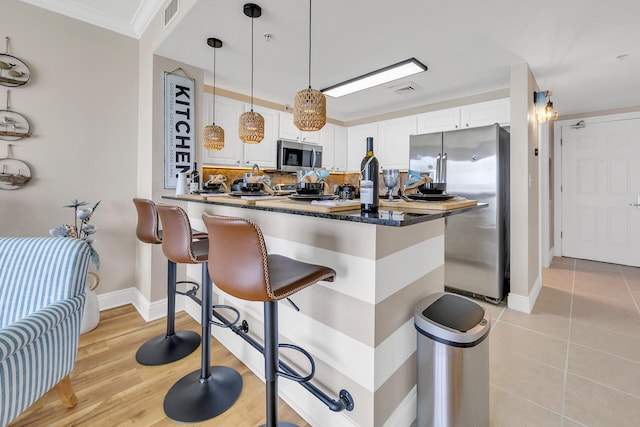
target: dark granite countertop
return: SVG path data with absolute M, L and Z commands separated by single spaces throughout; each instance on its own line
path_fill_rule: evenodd
M 290 214 L 337 220 L 373 224 L 378 225 L 402 227 L 416 224 L 462 213 L 486 207 L 489 205 L 481 203 L 476 206 L 467 207 L 448 211 L 432 211 L 419 213 L 415 212 L 408 212 L 400 210 L 390 210 L 382 209 L 376 214 L 363 214 L 358 210 L 353 210 L 331 213 L 322 213 L 302 211 L 286 208 L 279 208 L 251 205 L 242 205 L 227 203 L 223 201 L 200 200 L 180 198 L 173 196 L 161 196 L 164 199 L 176 200 L 186 202 L 200 203 L 212 205 L 221 205 L 239 208 L 267 211 Z

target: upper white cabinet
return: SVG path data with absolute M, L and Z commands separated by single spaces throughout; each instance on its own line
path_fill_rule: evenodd
M 324 168 L 330 171 L 338 171 L 343 172 L 347 170 L 347 130 L 342 126 L 327 123 L 319 132 L 323 149 L 322 156 L 322 163 Z
M 490 125 L 496 123 L 503 125 L 510 124 L 510 99 L 508 98 L 496 100 L 482 103 L 468 105 L 461 108 L 461 127 L 465 128 L 472 127 L 476 127 Z
M 320 132 L 312 132 L 300 131 L 295 125 L 293 119 L 293 114 L 285 112 L 279 112 L 279 130 L 278 135 L 280 139 L 284 139 L 302 142 L 313 143 L 320 144 Z
M 352 172 L 359 172 L 362 159 L 363 159 L 366 153 L 366 137 L 373 137 L 374 147 L 374 155 L 378 156 L 378 127 L 377 123 L 369 123 L 371 124 L 366 124 L 349 127 L 347 129 L 347 171 Z
M 265 125 L 265 133 L 264 138 L 259 144 L 244 144 L 244 167 L 251 167 L 255 164 L 264 169 L 275 169 L 277 166 L 277 145 L 278 133 L 277 129 L 278 117 L 278 112 L 274 110 L 260 107 L 254 106 L 254 111 L 260 114 L 264 117 Z M 250 111 L 250 105 L 246 103 L 246 111 Z
M 461 107 L 442 110 L 421 114 L 417 116 L 418 123 L 417 133 L 419 134 L 436 132 L 489 125 L 496 123 L 507 126 L 510 122 L 510 98 L 496 100 L 474 104 Z
M 396 119 L 388 120 L 378 123 L 378 141 L 376 158 L 377 156 L 382 169 L 395 169 L 408 170 L 409 166 L 409 149 L 410 135 L 417 133 L 417 120 L 416 116 L 409 116 Z
M 460 108 L 452 108 L 450 109 L 440 110 L 432 112 L 421 114 L 417 116 L 417 133 L 420 134 L 453 130 L 460 128 Z
M 334 167 L 336 171 L 347 171 L 347 129 L 342 126 L 334 126 Z
M 202 163 L 207 164 L 226 166 L 242 166 L 244 143 L 239 139 L 238 128 L 238 123 L 240 115 L 244 112 L 244 104 L 241 102 L 217 96 L 216 98 L 215 119 L 215 124 L 222 127 L 225 133 L 225 144 L 223 150 L 208 150 L 203 147 Z M 206 111 L 206 124 L 211 124 L 213 101 L 213 96 L 206 92 L 204 96 Z
M 278 111 L 254 106 L 254 111 L 261 114 L 265 120 L 265 137 L 259 144 L 246 144 L 239 139 L 238 128 L 240 115 L 246 111 L 250 111 L 250 105 L 242 102 L 216 96 L 215 123 L 223 128 L 225 132 L 225 147 L 221 150 L 208 150 L 203 147 L 202 164 L 221 166 L 251 167 L 256 163 L 260 168 L 271 169 L 276 168 L 277 154 L 276 150 L 278 135 Z M 213 104 L 213 95 L 206 93 L 204 97 L 207 112 L 206 121 L 208 125 L 211 121 Z

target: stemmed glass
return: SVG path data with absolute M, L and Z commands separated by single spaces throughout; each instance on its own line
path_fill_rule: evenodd
M 400 171 L 397 169 L 383 169 L 383 180 L 384 184 L 388 189 L 388 202 L 395 202 L 392 191 L 394 187 L 398 184 L 398 180 Z

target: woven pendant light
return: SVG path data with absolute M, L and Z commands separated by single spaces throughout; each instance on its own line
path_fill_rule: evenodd
M 295 126 L 302 131 L 319 131 L 326 123 L 326 98 L 324 94 L 317 90 L 311 88 L 311 0 L 309 0 L 309 87 L 300 91 L 296 95 L 294 101 L 294 111 L 293 116 Z
M 252 3 L 248 3 L 243 6 L 244 14 L 251 18 L 251 104 L 251 110 L 242 114 L 239 120 L 239 136 L 242 141 L 249 144 L 256 144 L 261 142 L 264 137 L 264 119 L 260 114 L 253 111 L 253 64 L 254 54 L 253 19 L 261 16 L 261 7 Z
M 211 150 L 220 150 L 224 148 L 224 130 L 222 127 L 215 125 L 215 105 L 216 97 L 215 93 L 216 87 L 216 68 L 215 53 L 217 48 L 221 48 L 223 44 L 222 41 L 216 38 L 207 38 L 207 44 L 214 49 L 213 60 L 214 58 L 213 67 L 213 111 L 212 124 L 205 126 L 203 133 L 203 144 L 206 149 Z

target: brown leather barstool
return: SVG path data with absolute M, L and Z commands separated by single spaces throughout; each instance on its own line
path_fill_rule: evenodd
M 155 337 L 144 343 L 138 350 L 136 354 L 136 359 L 140 364 L 156 366 L 170 363 L 181 359 L 195 351 L 200 344 L 200 337 L 196 332 L 185 330 L 175 331 L 176 268 L 176 264 L 168 259 L 167 276 L 167 318 L 166 333 Z M 157 244 L 162 244 L 162 232 L 159 228 L 159 221 L 155 203 L 149 199 L 134 198 L 133 202 L 137 211 L 137 221 L 136 234 L 138 239 L 144 243 Z M 194 233 L 194 238 L 206 239 L 207 235 L 203 232 Z
M 158 205 L 157 209 L 163 225 L 162 248 L 166 257 L 175 263 L 202 264 L 202 280 L 201 323 L 202 331 L 201 368 L 185 376 L 173 385 L 164 398 L 164 413 L 171 419 L 178 422 L 201 422 L 221 414 L 235 403 L 242 389 L 242 377 L 235 369 L 221 366 L 210 366 L 211 341 L 211 325 L 230 326 L 212 322 L 212 283 L 208 273 L 209 246 L 207 240 L 193 240 L 189 219 L 185 211 L 177 206 Z
M 278 403 L 277 377 L 281 376 L 299 381 L 306 381 L 311 378 L 294 378 L 278 369 L 279 364 L 278 325 L 277 302 L 311 285 L 323 280 L 332 282 L 337 274 L 333 269 L 323 266 L 305 263 L 280 255 L 269 255 L 260 228 L 248 219 L 214 216 L 204 213 L 203 218 L 209 237 L 209 275 L 218 288 L 239 299 L 264 302 L 264 345 L 266 392 L 266 427 L 294 426 L 288 423 L 278 423 L 277 407 Z M 291 348 L 296 346 L 284 345 Z

